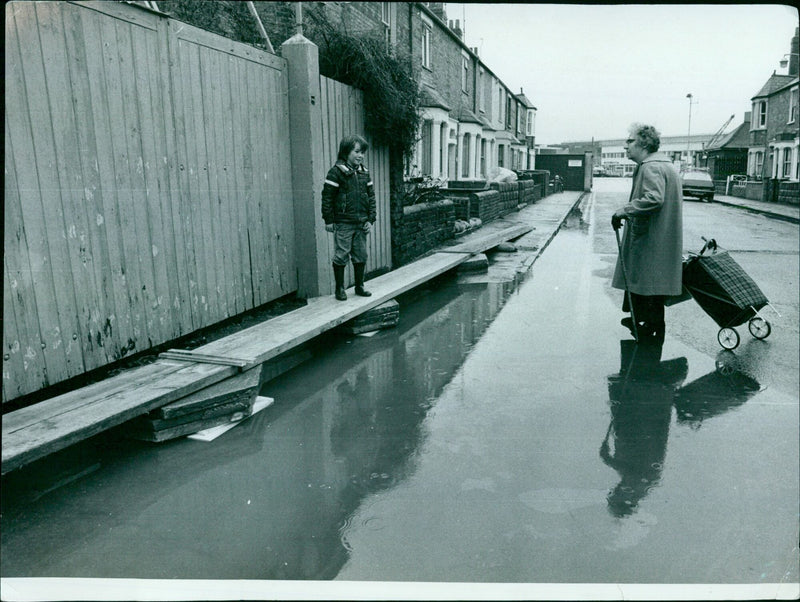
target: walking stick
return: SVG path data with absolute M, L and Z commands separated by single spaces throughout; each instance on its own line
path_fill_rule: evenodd
M 637 326 L 631 294 L 629 290 L 627 274 L 622 249 L 618 228 L 614 228 L 622 271 L 625 288 L 625 292 L 627 296 L 633 326 L 632 330 L 634 338 L 637 343 L 639 342 Z

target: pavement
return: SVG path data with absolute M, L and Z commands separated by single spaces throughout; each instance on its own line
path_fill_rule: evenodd
M 765 202 L 724 195 L 715 195 L 713 202 L 721 204 L 740 208 L 794 223 L 800 223 L 800 205 L 791 205 L 780 203 Z

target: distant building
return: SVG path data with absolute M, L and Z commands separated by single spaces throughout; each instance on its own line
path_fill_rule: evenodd
M 627 158 L 624 139 L 608 139 L 604 140 L 569 142 L 558 145 L 567 153 L 578 153 L 593 152 L 595 156 L 594 165 L 603 167 L 607 174 L 619 176 L 631 176 L 636 164 Z M 706 144 L 713 139 L 713 134 L 699 134 L 690 136 L 662 136 L 659 151 L 668 156 L 678 168 L 700 165 Z
M 706 148 L 705 161 L 710 174 L 714 180 L 726 180 L 729 175 L 744 175 L 747 169 L 749 136 L 751 113 L 746 112 L 742 123 L 731 132 L 710 143 Z

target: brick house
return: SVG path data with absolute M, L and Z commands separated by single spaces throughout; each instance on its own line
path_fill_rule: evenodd
M 797 30 L 792 40 L 788 75 L 773 73 L 752 100 L 752 115 L 749 135 L 747 170 L 748 178 L 764 182 L 760 200 L 798 203 L 798 182 L 800 178 L 800 144 L 798 112 L 798 35 Z

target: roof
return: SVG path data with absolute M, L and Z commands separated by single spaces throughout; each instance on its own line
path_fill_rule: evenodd
M 451 107 L 447 105 L 438 92 L 429 86 L 422 84 L 420 91 L 420 106 L 425 107 L 436 107 L 441 108 L 447 111 L 451 111 Z
M 751 100 L 762 97 L 766 97 L 772 94 L 797 80 L 797 76 L 780 75 L 773 73 L 758 93 L 751 98 Z
M 459 113 L 456 117 L 459 122 L 466 123 L 475 123 L 481 125 L 488 125 L 488 122 L 482 120 L 471 111 L 469 109 L 462 107 Z
M 708 147 L 707 150 L 711 151 L 715 150 L 739 148 L 749 148 L 749 130 L 750 124 L 749 120 L 746 120 L 731 132 L 723 137 L 716 143 L 712 146 Z
M 523 104 L 528 108 L 532 108 L 532 109 L 536 110 L 536 108 L 532 103 L 525 95 L 525 94 L 521 92 L 520 94 L 516 95 L 516 98 Z

